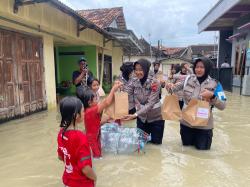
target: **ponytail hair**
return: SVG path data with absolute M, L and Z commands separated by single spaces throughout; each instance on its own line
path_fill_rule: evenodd
M 63 136 L 69 126 L 73 123 L 74 129 L 75 127 L 75 125 L 77 114 L 81 115 L 81 111 L 82 107 L 83 107 L 81 102 L 78 98 L 74 97 L 70 96 L 72 97 L 66 97 L 61 100 L 60 105 L 61 120 L 60 127 L 63 128 L 62 137 L 63 139 Z

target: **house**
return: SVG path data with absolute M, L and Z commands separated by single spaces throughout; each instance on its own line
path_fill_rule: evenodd
M 198 28 L 199 32 L 208 31 L 219 31 L 219 55 L 218 61 L 219 65 L 223 63 L 226 59 L 230 63 L 233 68 L 234 79 L 233 80 L 233 85 L 242 87 L 242 95 L 250 95 L 250 72 L 249 74 L 250 61 L 250 1 L 244 0 L 220 0 L 198 23 Z
M 186 47 L 168 47 L 162 46 L 161 49 L 163 52 L 165 54 L 169 56 L 181 56 L 186 49 Z
M 161 50 L 156 47 L 152 46 L 143 38 L 142 38 L 138 40 L 140 41 L 139 42 L 142 47 L 143 51 L 126 51 L 124 54 L 123 60 L 126 61 L 130 61 L 134 62 L 142 58 L 149 60 L 151 63 L 155 61 L 155 60 L 159 60 L 164 57 L 166 56 Z
M 191 45 L 187 47 L 164 47 L 164 46 L 161 48 L 162 52 L 167 56 L 161 60 L 163 67 L 164 72 L 169 72 L 172 67 L 174 64 L 189 63 L 189 64 L 193 62 L 195 58 L 201 57 L 205 57 L 210 58 L 213 63 L 216 64 L 217 56 L 217 52 L 218 46 L 213 44 L 201 44 L 197 45 Z
M 114 53 L 112 54 L 107 51 L 104 52 L 104 71 L 99 72 L 99 77 L 102 77 L 106 83 L 111 83 L 113 77 L 118 75 L 120 71 L 119 72 L 119 68 L 123 61 L 122 57 L 123 53 L 127 53 L 128 51 L 139 52 L 143 51 L 138 40 L 138 39 L 132 30 L 127 29 L 126 22 L 124 15 L 123 8 L 121 7 L 115 7 L 111 8 L 94 9 L 86 10 L 79 10 L 78 13 L 85 18 L 107 32 L 117 40 L 113 42 L 113 47 L 120 47 L 123 49 L 121 53 L 117 55 L 117 51 L 113 51 Z M 110 57 L 112 56 L 119 55 L 119 61 Z M 99 53 L 99 67 L 101 67 L 101 56 Z M 101 74 L 103 72 L 104 73 L 103 77 Z
M 217 58 L 217 55 L 218 45 L 214 44 L 199 44 L 197 45 L 191 45 L 187 47 L 185 51 L 183 51 L 182 55 L 181 53 L 181 57 L 191 60 L 192 60 L 199 57 L 206 57 L 211 59 L 213 58 Z
M 98 66 L 99 57 L 101 54 L 101 61 L 104 61 L 104 55 L 108 54 L 112 61 L 112 67 L 116 73 L 122 61 L 123 51 L 122 45 L 118 45 L 120 41 L 105 30 L 85 18 L 64 4 L 57 0 L 6 0 L 0 2 L 0 121 L 5 121 L 14 118 L 22 117 L 35 112 L 56 107 L 56 88 L 62 81 L 71 80 L 73 71 L 78 69 L 77 61 L 83 56 L 87 58 L 90 70 L 97 76 L 103 69 Z M 74 86 L 71 86 L 70 91 L 74 90 Z
M 163 70 L 165 73 L 169 73 L 174 64 L 191 63 L 192 63 L 192 60 L 184 58 L 183 55 L 186 53 L 187 49 L 186 47 L 168 47 L 162 46 L 161 51 L 168 57 L 161 59 Z

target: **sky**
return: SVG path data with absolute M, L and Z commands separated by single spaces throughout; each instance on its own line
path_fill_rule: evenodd
M 138 38 L 143 37 L 153 45 L 157 45 L 159 39 L 162 41 L 163 46 L 170 47 L 184 47 L 195 44 L 212 44 L 216 42 L 215 35 L 219 34 L 213 31 L 211 32 L 203 32 L 199 34 L 197 24 L 213 6 L 218 0 L 209 0 L 205 1 L 197 0 L 60 0 L 65 4 L 76 10 L 117 7 L 123 7 L 127 28 L 133 30 Z

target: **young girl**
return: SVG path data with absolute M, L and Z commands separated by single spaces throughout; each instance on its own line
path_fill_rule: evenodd
M 60 126 L 61 128 L 58 134 L 57 140 L 58 142 L 58 148 L 57 150 L 59 159 L 65 163 L 65 169 L 62 178 L 63 182 L 65 186 L 76 187 L 93 187 L 96 180 L 96 175 L 92 168 L 91 152 L 89 146 L 86 135 L 83 134 L 80 130 L 76 130 L 76 124 L 82 122 L 82 118 L 81 114 L 83 109 L 81 101 L 77 98 L 73 97 L 65 97 L 60 103 L 61 122 Z
M 84 121 L 86 132 L 87 138 L 93 153 L 93 157 L 95 158 L 99 158 L 102 156 L 101 153 L 100 131 L 101 119 L 101 115 L 100 115 L 104 109 L 110 105 L 114 96 L 115 91 L 119 88 L 121 87 L 122 83 L 118 81 L 116 81 L 109 94 L 104 100 L 99 103 L 98 103 L 94 92 L 90 89 L 86 90 L 85 92 L 77 93 L 78 97 L 80 98 L 83 103 L 85 111 L 84 112 Z
M 90 89 L 95 93 L 97 102 L 101 101 L 100 100 L 100 96 L 98 92 L 100 85 L 100 84 L 99 80 L 95 78 L 90 78 L 92 79 L 88 79 L 87 84 Z

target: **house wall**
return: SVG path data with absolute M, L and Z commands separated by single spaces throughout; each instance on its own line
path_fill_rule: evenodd
M 97 57 L 96 46 L 105 48 L 105 50 L 109 50 L 114 57 L 114 61 L 121 63 L 122 54 L 121 49 L 115 49 L 114 53 L 112 42 L 107 42 L 104 47 L 103 40 L 103 35 L 91 29 L 86 29 L 81 32 L 79 37 L 77 37 L 77 23 L 75 19 L 47 3 L 42 3 L 24 6 L 19 7 L 18 13 L 14 14 L 13 10 L 14 0 L 5 0 L 0 2 L 0 27 L 10 30 L 16 31 L 32 35 L 43 37 L 43 55 L 45 74 L 45 84 L 48 107 L 51 108 L 56 107 L 56 96 L 55 75 L 54 48 L 55 44 L 61 44 L 65 46 L 80 46 L 85 45 L 84 49 L 86 52 L 87 57 L 91 62 L 89 65 L 94 74 L 96 74 L 97 68 L 96 61 L 97 63 Z M 59 83 L 62 79 L 72 79 L 64 74 L 59 74 L 57 77 Z M 117 68 L 120 64 L 114 64 L 114 71 L 117 72 Z M 59 58 L 58 53 L 56 55 L 57 61 Z M 77 67 L 73 65 L 70 70 Z
M 227 61 L 230 65 L 231 64 L 232 48 L 232 43 L 229 42 L 225 39 L 228 39 L 228 37 L 233 35 L 233 31 L 232 30 L 228 30 L 224 31 L 225 30 L 221 31 L 220 30 L 219 47 L 219 58 L 218 56 L 219 68 L 220 66 L 225 60 L 227 57 Z
M 46 3 L 43 3 L 26 6 L 19 7 L 19 10 L 17 14 L 14 14 L 13 11 L 14 0 L 7 0 L 3 1 L 0 1 L 0 13 L 1 17 L 0 22 L 0 27 L 10 30 L 12 30 L 28 34 L 33 35 L 39 36 L 43 38 L 43 55 L 45 75 L 45 85 L 48 108 L 56 107 L 56 93 L 55 78 L 54 55 L 54 44 L 55 40 L 59 40 L 65 43 L 71 43 L 75 41 L 81 41 L 90 43 L 98 45 L 103 45 L 103 36 L 96 32 L 97 31 L 87 29 L 82 32 L 79 38 L 76 35 L 76 21 L 72 17 L 53 7 L 52 7 Z M 106 48 L 112 48 L 113 45 L 107 44 Z M 21 24 L 29 25 L 27 26 L 19 25 Z M 39 32 L 39 28 L 40 28 L 42 32 Z
M 245 49 L 249 48 L 250 35 L 250 31 L 249 29 L 245 29 L 247 30 L 243 31 L 247 33 L 246 37 L 241 38 L 233 40 L 232 47 L 232 58 L 231 63 L 233 67 L 235 67 L 236 61 L 236 50 L 238 46 L 241 49 Z M 250 75 L 245 74 L 243 78 L 242 85 L 242 94 L 245 95 L 250 95 Z M 233 27 L 234 33 L 234 34 L 238 33 L 238 29 L 237 28 L 249 22 L 250 18 L 250 15 L 248 15 L 239 20 L 234 24 L 234 29 Z M 236 86 L 240 86 L 241 82 L 241 78 L 240 75 L 234 75 L 233 81 L 233 85 Z
M 234 66 L 236 62 L 235 56 L 236 54 L 236 50 L 237 46 L 245 47 L 248 46 L 248 43 L 250 39 L 250 31 L 249 29 L 244 31 L 244 32 L 248 33 L 246 37 L 245 38 L 241 38 L 239 39 L 233 40 L 232 47 L 232 66 Z M 250 18 L 250 15 L 242 19 L 235 23 L 233 30 L 233 34 L 234 34 L 238 33 L 238 29 L 237 29 L 238 27 L 243 25 L 248 22 L 249 22 Z
M 163 73 L 169 75 L 171 71 L 172 64 L 179 64 L 179 65 L 185 62 L 185 61 L 179 59 L 171 58 L 163 61 L 162 60 Z
M 187 52 L 181 57 L 192 60 L 192 52 L 191 47 L 188 47 Z
M 83 56 L 87 59 L 89 70 L 96 76 L 96 50 L 96 46 L 72 46 L 70 47 L 57 47 L 57 51 L 56 52 L 58 57 L 57 58 L 57 63 L 56 61 L 57 67 L 57 84 L 59 84 L 63 81 L 72 81 L 72 73 L 77 70 L 79 70 L 78 61 Z M 86 54 L 84 55 L 61 55 L 59 54 L 63 52 L 83 52 Z M 75 94 L 75 86 L 72 84 L 70 89 L 65 93 L 71 95 Z
M 120 66 L 122 65 L 123 61 L 123 52 L 122 48 L 118 47 L 114 47 L 116 48 L 113 48 L 112 55 L 112 71 L 113 69 L 112 75 L 113 73 L 112 77 L 114 77 L 114 75 L 118 76 L 120 73 Z
M 44 36 L 43 39 L 43 49 L 45 74 L 45 83 L 46 95 L 47 99 L 48 109 L 54 108 L 56 103 L 56 94 L 55 79 L 55 75 L 54 56 L 54 52 L 53 41 L 53 37 L 49 36 Z
M 103 36 L 95 31 L 90 29 L 86 29 L 80 33 L 80 37 L 77 37 L 76 32 L 77 34 L 77 22 L 73 17 L 68 15 L 47 3 L 41 3 L 25 6 L 20 6 L 17 15 L 13 11 L 14 0 L 6 0 L 4 1 L 0 1 L 0 13 L 3 17 L 23 23 L 28 24 L 33 27 L 37 29 L 44 30 L 58 36 L 63 40 L 75 40 L 79 41 L 80 40 L 86 42 L 90 44 L 99 46 L 103 46 Z M 109 48 L 113 45 L 108 45 L 105 47 Z
M 134 62 L 142 58 L 145 59 L 146 59 L 152 63 L 153 62 L 157 59 L 154 57 L 151 58 L 150 56 L 129 56 L 131 57 L 127 56 L 124 56 L 123 59 L 124 62 L 129 61 Z
M 118 76 L 120 73 L 120 66 L 122 65 L 123 61 L 123 49 L 120 47 L 113 47 L 112 50 L 104 50 L 104 55 L 112 56 L 112 79 L 114 76 Z M 98 52 L 101 53 L 101 49 L 100 48 Z M 100 69 L 97 71 L 101 71 Z

